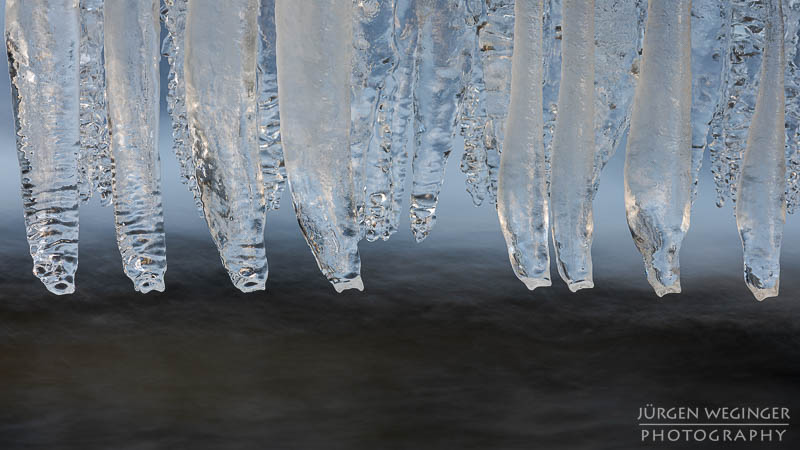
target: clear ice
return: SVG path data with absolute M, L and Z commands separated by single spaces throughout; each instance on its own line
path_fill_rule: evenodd
M 164 275 L 167 265 L 161 190 L 160 160 L 158 150 L 158 137 L 160 110 L 159 42 L 160 38 L 159 0 L 105 0 L 104 21 L 111 32 L 105 34 L 105 59 L 107 94 L 113 164 L 113 198 L 117 240 L 125 272 L 138 292 L 164 291 Z
M 572 292 L 593 287 L 591 250 L 593 229 L 593 214 L 592 207 L 595 154 L 595 96 L 594 64 L 595 56 L 595 40 L 594 27 L 595 9 L 594 0 L 563 0 L 562 57 L 562 71 L 558 101 L 560 112 L 558 116 L 552 143 L 550 196 L 551 222 L 554 249 L 560 275 Z
M 758 89 L 755 107 L 747 138 L 746 148 L 741 161 L 741 173 L 738 178 L 737 195 L 735 210 L 737 224 L 744 249 L 744 277 L 749 288 L 758 301 L 779 295 L 780 255 L 782 235 L 786 212 L 785 195 L 785 102 L 783 76 L 785 70 L 783 20 L 781 9 L 781 0 L 765 0 L 765 28 Z
M 33 262 L 33 272 L 53 294 L 68 294 L 74 292 L 74 277 L 78 262 L 79 217 L 78 162 L 80 146 L 80 98 L 79 87 L 80 21 L 78 0 L 55 0 L 44 2 L 25 0 L 7 0 L 5 14 L 6 41 L 12 89 L 18 156 L 21 174 L 21 188 L 27 237 Z
M 542 18 L 542 0 L 517 0 L 515 7 L 515 46 L 512 65 L 511 97 L 500 167 L 497 210 L 512 266 L 516 275 L 530 289 L 551 285 L 548 240 L 549 217 L 545 159 L 543 143 L 542 87 L 543 75 Z
M 104 37 L 103 0 L 80 0 L 80 17 L 81 25 L 80 48 L 80 131 L 81 151 L 79 159 L 80 195 L 82 201 L 88 201 L 94 190 L 100 194 L 101 204 L 108 205 L 112 200 L 112 169 L 111 150 L 109 144 L 108 115 L 106 107 L 106 95 L 104 57 Z
M 257 61 L 259 0 L 231 0 L 224 2 L 208 0 L 191 0 L 188 5 L 186 24 L 186 48 L 185 57 L 186 101 L 193 156 L 204 214 L 213 239 L 234 285 L 244 293 L 264 289 L 268 273 L 264 239 L 266 211 L 258 142 Z
M 259 144 L 261 160 L 261 168 L 265 194 L 266 205 L 268 210 L 277 210 L 280 206 L 281 195 L 286 183 L 286 171 L 284 163 L 283 150 L 280 138 L 280 120 L 278 100 L 278 92 L 276 52 L 275 13 L 275 0 L 260 0 L 258 70 L 257 74 L 259 94 L 258 104 L 259 114 Z
M 680 292 L 680 276 L 679 253 L 682 242 L 690 224 L 692 180 L 691 109 L 692 80 L 691 73 L 691 39 L 690 18 L 691 0 L 678 0 L 672 1 L 650 0 L 646 25 L 640 79 L 635 92 L 625 165 L 625 201 L 628 224 L 635 243 L 643 257 L 649 281 L 658 296 Z
M 412 232 L 417 242 L 424 240 L 429 234 L 435 223 L 438 198 L 444 180 L 446 163 L 452 148 L 458 109 L 459 96 L 466 81 L 467 57 L 470 49 L 471 35 L 465 24 L 467 14 L 464 0 L 417 0 L 417 12 L 419 32 L 417 55 L 417 83 L 414 93 L 416 124 L 415 151 L 412 165 L 413 177 L 410 212 Z
M 543 36 L 544 70 L 543 93 L 544 146 L 547 187 L 549 193 L 550 175 L 550 157 L 558 110 L 558 98 L 561 75 L 562 10 L 562 0 L 544 0 L 543 9 Z
M 358 197 L 355 190 L 353 161 L 351 157 L 349 141 L 351 119 L 350 112 L 350 91 L 353 27 L 353 0 L 334 0 L 322 2 L 311 2 L 292 0 L 276 0 L 277 54 L 281 132 L 287 173 L 298 222 L 321 270 L 338 292 L 348 289 L 363 290 L 358 245 L 361 233 L 357 212 Z
M 784 0 L 782 5 L 784 21 L 784 39 L 786 70 L 784 79 L 785 85 L 786 108 L 785 112 L 786 128 L 786 159 L 787 167 L 786 171 L 787 181 L 786 197 L 788 213 L 794 213 L 800 204 L 800 51 L 800 0 Z

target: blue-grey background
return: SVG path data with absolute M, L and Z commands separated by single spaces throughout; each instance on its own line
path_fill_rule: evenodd
M 789 406 L 800 414 L 800 335 L 797 321 L 800 265 L 800 221 L 789 216 L 784 240 L 781 297 L 757 304 L 742 281 L 741 247 L 731 208 L 718 209 L 706 160 L 690 231 L 681 254 L 683 294 L 659 299 L 651 291 L 625 221 L 622 180 L 624 151 L 620 151 L 606 168 L 595 204 L 595 289 L 571 295 L 552 268 L 554 287 L 529 293 L 511 270 L 493 206 L 472 207 L 459 170 L 460 146 L 451 156 L 434 231 L 423 244 L 414 244 L 405 217 L 402 231 L 387 242 L 361 243 L 365 291 L 336 295 L 319 271 L 302 237 L 286 192 L 281 210 L 268 216 L 267 241 L 270 275 L 266 292 L 244 295 L 234 290 L 223 270 L 203 219 L 196 213 L 171 152 L 168 115 L 163 110 L 160 140 L 169 265 L 165 294 L 136 295 L 122 271 L 114 237 L 112 209 L 101 208 L 95 198 L 81 209 L 81 253 L 75 296 L 51 297 L 33 276 L 25 238 L 6 62 L 0 65 L 0 234 L 0 448 L 284 448 L 483 448 L 639 448 L 638 407 L 646 405 Z M 785 444 L 771 443 L 770 448 L 797 448 L 800 431 L 790 427 Z

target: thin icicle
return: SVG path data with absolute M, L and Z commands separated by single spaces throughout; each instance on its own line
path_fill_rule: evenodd
M 172 148 L 180 167 L 181 179 L 193 195 L 198 211 L 202 212 L 202 207 L 195 166 L 192 157 L 191 140 L 189 134 L 186 100 L 186 90 L 184 72 L 186 15 L 188 0 L 164 0 L 164 6 L 161 11 L 161 16 L 165 26 L 167 33 L 162 45 L 162 54 L 167 59 L 169 66 L 166 103 L 167 110 L 171 118 L 173 144 Z
M 549 224 L 545 158 L 543 144 L 542 90 L 543 72 L 542 23 L 542 0 L 517 0 L 515 7 L 515 47 L 512 66 L 511 100 L 500 168 L 498 196 L 498 215 L 506 242 L 511 263 L 516 275 L 530 289 L 551 285 L 549 267 L 548 232 Z
M 276 210 L 280 208 L 281 194 L 285 187 L 286 175 L 282 145 L 280 139 L 280 120 L 278 100 L 278 84 L 277 80 L 275 16 L 274 10 L 275 0 L 261 0 L 261 9 L 259 19 L 259 45 L 258 68 L 259 106 L 259 144 L 261 160 L 261 168 L 264 186 L 267 209 Z
M 782 5 L 784 18 L 784 37 L 786 69 L 784 78 L 785 84 L 786 109 L 785 113 L 786 125 L 786 156 L 787 168 L 786 172 L 787 180 L 786 196 L 787 200 L 787 212 L 791 214 L 795 213 L 800 205 L 800 0 L 784 0 Z
M 102 205 L 109 205 L 112 200 L 112 164 L 110 151 L 106 103 L 106 93 L 103 48 L 104 33 L 103 16 L 103 0 L 80 0 L 81 31 L 80 52 L 80 129 L 81 151 L 79 160 L 80 194 L 82 202 L 88 201 L 95 189 L 100 195 Z
M 309 2 L 293 0 L 276 0 L 277 54 L 282 136 L 288 177 L 296 213 L 303 233 L 316 258 L 320 269 L 338 292 L 348 289 L 363 290 L 358 249 L 360 230 L 357 214 L 357 196 L 355 192 L 353 161 L 350 154 L 350 83 L 351 77 L 353 10 L 352 0 L 332 0 L 324 2 Z
M 264 289 L 268 273 L 264 241 L 265 213 L 264 188 L 259 164 L 257 88 L 258 0 L 230 0 L 223 2 L 208 0 L 193 0 L 189 3 L 186 24 L 186 51 L 185 55 L 186 101 L 194 162 L 206 220 L 223 262 L 235 286 L 244 293 Z
M 628 222 L 634 241 L 643 257 L 649 281 L 658 296 L 680 292 L 680 275 L 679 254 L 682 242 L 690 224 L 692 180 L 691 121 L 691 39 L 690 18 L 691 0 L 678 0 L 672 1 L 650 0 L 643 49 L 642 70 L 635 94 L 625 164 L 625 202 Z
M 785 102 L 783 78 L 785 70 L 783 20 L 781 0 L 765 0 L 765 23 L 764 43 L 756 104 L 741 165 L 741 174 L 738 178 L 738 197 L 735 208 L 737 223 L 744 250 L 744 274 L 747 285 L 758 301 L 778 295 L 780 275 L 780 253 L 783 229 L 786 214 L 785 191 Z
M 594 96 L 594 65 L 595 48 L 594 21 L 595 9 L 594 0 L 563 0 L 562 78 L 560 84 L 558 103 L 560 110 L 552 143 L 550 201 L 553 244 L 561 277 L 573 292 L 581 289 L 593 287 L 591 250 L 593 230 L 593 213 L 592 206 L 595 159 Z
M 452 147 L 457 115 L 458 95 L 462 91 L 466 66 L 466 50 L 469 46 L 471 36 L 464 26 L 465 8 L 464 0 L 418 0 L 417 5 L 417 14 L 419 22 L 418 62 L 417 75 L 418 82 L 414 94 L 414 99 L 417 127 L 415 152 L 413 162 L 413 184 L 411 198 L 411 228 L 417 242 L 424 240 L 429 234 L 435 223 L 438 198 L 444 180 L 446 163 Z
M 562 0 L 544 0 L 543 23 L 543 42 L 544 64 L 543 96 L 544 146 L 547 188 L 549 193 L 550 179 L 550 160 L 552 145 L 552 141 L 555 130 L 558 108 L 558 95 L 560 86 L 561 74 L 562 7 Z
M 104 21 L 112 32 L 105 35 L 105 55 L 109 120 L 111 126 L 113 165 L 113 191 L 117 241 L 122 258 L 124 270 L 138 292 L 164 291 L 164 275 L 167 263 L 161 192 L 160 161 L 158 150 L 158 138 L 160 107 L 159 49 L 160 31 L 158 0 L 105 0 Z
M 27 237 L 33 262 L 33 272 L 53 294 L 68 294 L 74 292 L 74 277 L 78 262 L 78 164 L 80 135 L 79 66 L 80 25 L 78 0 L 54 0 L 47 2 L 24 0 L 7 0 L 5 12 L 6 41 L 11 81 L 18 155 L 21 173 L 21 186 Z

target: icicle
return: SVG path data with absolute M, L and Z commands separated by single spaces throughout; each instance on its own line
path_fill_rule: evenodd
M 594 0 L 563 0 L 562 78 L 560 84 L 558 103 L 561 112 L 558 116 L 552 145 L 551 162 L 551 220 L 553 243 L 560 275 L 572 291 L 593 287 L 591 251 L 593 227 L 592 205 L 595 152 L 594 111 Z
M 763 2 L 754 2 L 750 0 L 731 0 L 732 15 L 729 46 L 723 60 L 723 77 L 721 97 L 712 121 L 709 148 L 712 167 L 717 193 L 717 205 L 721 207 L 728 198 L 735 200 L 741 161 L 747 139 L 748 130 L 755 107 L 758 84 L 758 74 L 761 63 L 761 55 L 764 43 L 765 9 Z
M 12 101 L 14 109 L 18 155 L 21 173 L 21 185 L 27 236 L 33 261 L 33 272 L 53 294 L 68 294 L 74 292 L 74 277 L 78 262 L 78 160 L 80 135 L 79 106 L 79 62 L 80 26 L 78 0 L 55 0 L 44 3 L 27 0 L 7 0 L 5 14 L 6 40 L 12 89 Z
M 650 0 L 643 51 L 642 72 L 635 93 L 625 165 L 625 200 L 628 224 L 635 242 L 643 257 L 649 281 L 658 296 L 680 292 L 679 250 L 690 223 L 692 182 L 691 139 L 691 71 L 690 16 L 691 0 L 677 0 L 669 2 Z
M 699 175 L 709 134 L 709 126 L 716 108 L 720 101 L 721 85 L 723 80 L 722 69 L 729 38 L 731 9 L 729 0 L 693 0 L 692 11 L 692 70 L 693 74 L 692 113 L 692 132 L 693 200 L 696 195 Z
M 780 271 L 780 252 L 783 228 L 786 214 L 785 191 L 785 118 L 784 114 L 785 102 L 783 76 L 785 71 L 783 21 L 781 0 L 765 0 L 765 30 L 760 79 L 755 109 L 749 131 L 745 150 L 741 163 L 741 175 L 738 180 L 738 197 L 735 208 L 737 223 L 744 250 L 744 274 L 747 285 L 758 301 L 778 295 Z
M 264 188 L 259 164 L 257 91 L 256 80 L 258 33 L 258 0 L 229 0 L 225 2 L 193 0 L 189 3 L 186 24 L 186 45 L 185 62 L 187 111 L 193 154 L 205 217 L 224 264 L 235 286 L 244 292 L 264 290 L 268 273 L 264 241 L 265 211 Z
M 353 11 L 352 0 L 334 0 L 323 2 L 309 2 L 293 0 L 276 0 L 277 54 L 282 136 L 288 177 L 298 221 L 321 270 L 338 292 L 348 289 L 364 289 L 360 274 L 360 258 L 357 245 L 361 236 L 356 209 L 357 196 L 354 190 L 354 169 L 349 146 L 350 116 L 350 88 L 351 72 Z
M 457 116 L 458 95 L 461 91 L 465 73 L 465 49 L 469 48 L 470 36 L 464 25 L 465 9 L 464 0 L 419 0 L 416 5 L 419 24 L 417 83 L 414 96 L 417 127 L 415 152 L 413 162 L 413 183 L 411 199 L 411 228 L 417 242 L 425 240 L 435 223 L 438 198 L 444 179 L 447 159 L 451 151 Z
M 646 0 L 595 0 L 595 119 L 594 123 L 596 135 L 595 141 L 596 149 L 593 180 L 593 196 L 598 189 L 601 172 L 620 144 L 620 140 L 629 125 L 632 102 L 639 73 L 640 58 L 647 6 Z
M 416 0 L 396 0 L 394 40 L 398 56 L 398 64 L 391 77 L 392 90 L 391 111 L 391 154 L 392 164 L 391 168 L 392 184 L 391 213 L 387 215 L 386 234 L 390 235 L 398 231 L 400 215 L 403 210 L 403 200 L 407 175 L 408 150 L 414 146 L 414 129 L 412 122 L 415 114 L 413 100 L 413 93 L 416 81 L 415 76 L 417 64 L 418 20 L 416 13 Z
M 543 144 L 542 89 L 543 74 L 542 21 L 542 0 L 517 0 L 515 7 L 515 49 L 513 53 L 511 99 L 500 169 L 498 196 L 498 215 L 507 245 L 511 264 L 517 276 L 530 289 L 551 285 L 549 270 L 548 230 L 549 226 L 545 160 Z
M 82 202 L 88 201 L 95 189 L 100 195 L 102 205 L 110 205 L 112 198 L 112 168 L 107 119 L 105 78 L 103 48 L 104 33 L 103 28 L 103 0 L 80 0 L 81 31 L 80 52 L 80 127 L 81 152 L 79 160 L 80 194 Z
M 185 80 L 184 75 L 185 35 L 187 4 L 189 0 L 164 0 L 164 7 L 161 12 L 161 16 L 167 31 L 162 47 L 162 52 L 169 64 L 168 85 L 166 101 L 167 109 L 171 117 L 172 126 L 173 150 L 180 167 L 182 181 L 193 194 L 198 211 L 202 212 L 203 207 L 200 201 L 200 192 L 196 175 L 196 170 L 192 157 L 191 141 L 188 127 Z
M 784 17 L 785 53 L 786 69 L 785 75 L 786 119 L 786 156 L 787 168 L 786 172 L 787 180 L 787 212 L 793 214 L 800 204 L 800 56 L 800 0 L 784 0 L 782 5 Z
M 543 42 L 544 64 L 543 99 L 544 140 L 543 140 L 545 159 L 546 181 L 548 193 L 550 184 L 550 162 L 552 143 L 558 111 L 558 98 L 561 76 L 562 0 L 544 0 L 543 23 Z
M 280 138 L 280 127 L 275 40 L 275 17 L 274 10 L 275 0 L 261 0 L 261 8 L 259 20 L 258 86 L 259 90 L 259 144 L 261 160 L 261 168 L 264 185 L 266 204 L 268 209 L 273 210 L 279 209 L 282 192 L 285 186 L 286 174 L 284 163 L 283 150 Z
M 388 238 L 385 229 L 387 215 L 391 208 L 391 192 L 392 187 L 391 172 L 391 129 L 389 112 L 392 86 L 391 75 L 396 65 L 397 55 L 393 40 L 395 0 L 354 0 L 354 48 L 351 144 L 356 172 L 356 192 L 364 191 L 363 207 L 360 199 L 359 219 L 363 215 L 365 236 L 368 241 Z

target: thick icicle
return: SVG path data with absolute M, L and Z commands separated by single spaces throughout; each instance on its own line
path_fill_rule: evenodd
M 277 54 L 282 137 L 288 177 L 298 221 L 323 273 L 338 292 L 348 289 L 363 289 L 360 273 L 360 258 L 357 245 L 360 237 L 354 180 L 354 169 L 349 147 L 350 117 L 350 89 L 352 48 L 353 0 L 333 0 L 322 2 L 309 2 L 293 0 L 276 0 Z
M 678 0 L 672 1 L 650 0 L 643 50 L 642 68 L 634 99 L 625 166 L 625 201 L 628 223 L 635 242 L 643 257 L 649 281 L 658 296 L 680 292 L 679 250 L 690 224 L 692 179 L 691 118 L 691 71 L 690 16 L 691 0 Z
M 785 70 L 781 0 L 765 0 L 765 35 L 760 80 L 755 108 L 741 165 L 741 174 L 737 190 L 738 196 L 735 208 L 737 223 L 744 250 L 744 274 L 747 285 L 758 301 L 778 295 L 780 271 L 780 251 L 786 211 L 785 194 L 785 118 L 784 114 L 785 103 L 783 78 Z
M 396 65 L 397 55 L 393 40 L 395 0 L 354 0 L 354 46 L 351 114 L 352 112 L 351 149 L 354 160 L 356 191 L 364 198 L 359 200 L 359 219 L 363 218 L 366 239 L 370 241 L 388 237 L 385 231 L 386 218 L 391 206 L 391 126 L 389 122 L 390 99 L 393 86 L 391 75 Z
M 74 277 L 78 262 L 78 162 L 80 135 L 79 107 L 79 62 L 80 28 L 78 0 L 55 0 L 47 2 L 24 0 L 7 0 L 5 13 L 6 41 L 11 80 L 18 155 L 21 173 L 21 186 L 27 237 L 33 261 L 33 272 L 53 294 L 66 294 L 74 292 Z
M 162 46 L 162 52 L 169 64 L 166 104 L 171 120 L 173 143 L 173 151 L 179 164 L 182 182 L 187 186 L 194 197 L 198 210 L 202 212 L 202 207 L 195 166 L 192 157 L 191 140 L 189 134 L 186 100 L 186 90 L 184 74 L 185 42 L 186 14 L 188 0 L 164 0 L 164 5 L 161 14 L 167 33 Z
M 594 102 L 594 59 L 595 53 L 594 36 L 594 0 L 563 0 L 562 71 L 558 102 L 560 113 L 557 119 L 551 156 L 551 223 L 554 248 L 560 275 L 572 291 L 593 287 L 591 251 L 593 228 L 592 199 L 595 155 Z
M 113 32 L 105 34 L 105 58 L 109 121 L 111 128 L 111 147 L 113 159 L 113 192 L 116 235 L 125 273 L 133 282 L 136 290 L 143 293 L 164 290 L 164 275 L 167 263 L 160 181 L 160 160 L 158 150 L 158 138 L 160 107 L 159 49 L 160 31 L 158 0 L 105 0 L 104 21 Z
M 282 192 L 285 186 L 286 172 L 284 164 L 283 150 L 280 138 L 280 124 L 278 98 L 278 90 L 275 39 L 275 15 L 274 10 L 275 0 L 260 0 L 259 31 L 258 80 L 259 98 L 258 102 L 259 114 L 259 145 L 261 159 L 260 163 L 264 185 L 267 209 L 274 210 L 279 209 Z
M 416 83 L 415 77 L 417 64 L 418 21 L 415 4 L 417 0 L 396 0 L 394 39 L 398 59 L 397 66 L 391 76 L 392 91 L 391 110 L 391 154 L 392 164 L 391 168 L 392 186 L 391 213 L 387 215 L 386 235 L 390 235 L 398 231 L 401 212 L 403 211 L 403 201 L 405 190 L 409 149 L 415 145 L 413 120 L 415 114 L 413 100 L 413 93 Z
M 515 49 L 513 54 L 511 100 L 500 167 L 498 195 L 498 215 L 506 242 L 511 263 L 516 275 L 531 290 L 543 286 L 550 286 L 548 235 L 548 203 L 545 161 L 543 143 L 542 88 L 543 73 L 542 22 L 542 0 L 517 0 L 515 7 Z
M 544 0 L 543 23 L 543 41 L 544 69 L 543 92 L 544 148 L 546 172 L 546 180 L 549 192 L 550 176 L 550 156 L 558 109 L 558 98 L 561 76 L 561 52 L 562 30 L 562 0 Z
M 693 198 L 696 194 L 698 179 L 708 138 L 709 127 L 715 110 L 720 100 L 720 92 L 723 75 L 722 71 L 730 33 L 730 19 L 731 9 L 729 0 L 693 0 L 692 9 L 692 71 L 693 75 L 692 98 L 692 134 Z
M 631 108 L 640 65 L 640 53 L 644 31 L 647 4 L 647 0 L 595 0 L 595 119 L 594 123 L 596 136 L 595 143 L 596 147 L 593 182 L 593 195 L 598 189 L 601 172 L 620 144 L 620 140 L 629 125 Z
M 103 51 L 104 36 L 103 13 L 103 0 L 80 0 L 81 22 L 80 63 L 80 130 L 81 150 L 79 162 L 80 194 L 82 201 L 87 201 L 95 189 L 100 195 L 102 204 L 107 205 L 112 201 L 112 165 L 107 116 L 104 60 Z
M 193 156 L 205 217 L 224 264 L 235 286 L 244 292 L 264 290 L 268 273 L 264 242 L 265 210 L 264 189 L 259 162 L 257 89 L 256 85 L 259 0 L 231 0 L 224 2 L 209 0 L 193 0 L 189 2 L 186 24 L 186 51 L 185 55 L 186 101 Z
M 785 115 L 786 124 L 787 200 L 787 212 L 791 214 L 795 212 L 800 204 L 800 0 L 784 0 L 782 5 L 784 18 L 784 39 L 786 70 L 784 79 L 785 83 L 786 110 Z
M 410 214 L 411 218 L 411 228 L 417 242 L 425 240 L 435 223 L 438 198 L 444 180 L 446 163 L 451 150 L 457 116 L 458 95 L 462 90 L 465 79 L 466 59 L 471 36 L 463 24 L 466 13 L 464 0 L 417 0 L 417 12 L 419 27 L 417 85 L 414 94 L 417 127 L 415 152 L 412 166 L 413 174 Z

